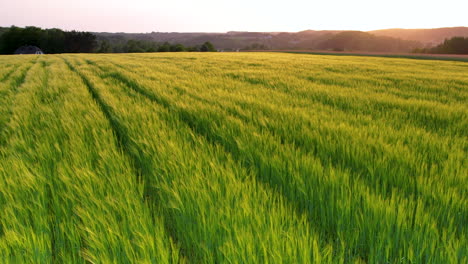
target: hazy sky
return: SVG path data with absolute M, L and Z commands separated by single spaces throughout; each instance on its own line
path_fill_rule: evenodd
M 80 30 L 100 32 L 104 31 L 111 32 L 215 32 L 238 31 L 299 31 L 309 29 L 339 29 L 368 30 L 388 28 L 424 28 L 462 26 L 468 26 L 468 0 L 391 0 L 387 1 L 371 0 L 241 0 L 234 1 L 212 0 L 182 0 L 176 1 L 138 0 L 0 0 L 0 26 L 20 26 L 33 25 L 45 28 L 55 27 L 67 30 Z

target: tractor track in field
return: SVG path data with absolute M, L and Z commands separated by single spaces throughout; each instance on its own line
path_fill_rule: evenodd
M 200 118 L 194 114 L 186 110 L 176 106 L 163 96 L 159 96 L 143 87 L 134 80 L 115 71 L 111 71 L 91 61 L 87 61 L 88 64 L 96 67 L 105 72 L 102 77 L 109 77 L 123 84 L 135 92 L 160 105 L 176 114 L 180 120 L 184 123 L 195 133 L 202 137 L 213 145 L 219 145 L 247 170 L 254 168 L 254 165 L 244 159 L 240 154 L 236 155 L 239 151 L 236 147 L 236 145 L 225 142 L 223 138 L 214 135 L 205 127 L 199 125 Z M 304 213 L 308 216 L 308 209 L 302 209 L 309 200 L 305 197 L 301 198 L 298 196 L 288 197 L 283 190 L 279 192 L 288 200 L 290 204 L 294 204 L 295 210 L 298 214 Z M 432 197 L 425 195 L 419 189 L 416 184 L 407 187 L 409 193 L 411 188 L 415 195 L 407 199 L 416 200 L 422 196 L 433 202 L 441 202 Z M 420 209 L 417 202 L 415 202 L 407 223 L 410 229 L 414 229 L 417 219 L 417 213 Z M 267 185 L 268 188 L 274 190 L 281 190 L 281 185 L 273 183 L 267 179 L 261 176 L 261 172 L 257 172 L 257 178 L 261 182 Z M 272 134 L 281 137 L 281 144 L 287 143 L 288 144 L 292 143 L 296 150 L 298 145 L 296 141 L 292 141 L 284 138 L 284 135 L 280 136 L 275 132 Z M 443 220 L 431 215 L 437 225 L 445 227 Z M 327 231 L 325 236 L 331 236 L 330 240 L 336 239 L 336 233 Z M 404 227 L 400 226 L 395 223 L 395 228 L 404 233 L 408 231 L 403 231 Z M 313 223 L 321 222 L 314 218 L 309 216 L 309 222 Z M 232 114 L 231 111 L 227 111 L 229 115 L 236 117 L 238 114 Z M 325 229 L 319 224 L 315 226 L 311 225 L 312 228 L 319 226 L 319 229 Z M 366 258 L 367 253 L 363 250 L 362 258 Z M 361 168 L 360 173 L 366 173 L 365 168 Z M 391 197 L 391 193 L 384 194 L 384 197 Z M 372 182 L 366 181 L 368 186 L 371 186 Z M 296 203 L 301 200 L 302 207 Z M 245 118 L 238 118 L 245 123 Z M 299 148 L 302 153 L 305 149 Z M 325 182 L 320 183 L 325 187 Z M 262 162 L 260 158 L 256 162 Z M 381 194 L 377 190 L 375 194 Z M 225 110 L 223 107 L 219 109 Z M 378 218 L 376 214 L 374 218 Z M 205 101 L 214 104 L 207 100 Z M 462 227 L 455 227 L 458 229 Z M 459 231 L 458 234 L 462 235 Z
M 354 109 L 365 115 L 378 120 L 386 120 L 385 117 L 378 113 L 373 112 L 368 109 L 362 109 L 358 106 L 350 106 L 345 98 L 336 98 L 332 97 L 326 93 L 322 92 L 318 96 L 305 92 L 295 92 L 294 94 L 301 96 L 320 104 L 340 111 L 344 113 L 349 110 Z M 414 113 L 417 123 L 410 123 L 406 122 L 405 125 L 411 127 L 424 130 L 428 133 L 433 133 L 439 136 L 443 136 L 444 128 L 448 125 L 439 125 L 448 122 L 448 121 L 424 112 L 419 111 Z M 231 74 L 226 74 L 226 77 L 237 83 L 252 85 L 268 90 L 274 90 L 286 96 L 290 97 L 292 93 L 288 93 L 286 89 L 277 89 L 277 86 L 267 83 L 260 79 L 239 76 Z M 405 110 L 405 107 L 401 105 L 401 103 L 380 99 L 380 101 L 371 103 L 375 106 L 378 104 L 382 104 L 386 107 Z M 113 65 L 131 72 L 136 72 L 132 68 L 110 62 Z M 181 67 L 177 64 L 170 65 L 178 70 L 188 72 L 186 68 Z M 398 129 L 398 125 L 393 123 L 387 124 L 394 129 Z M 190 73 L 204 76 L 202 72 L 190 71 Z M 427 124 L 428 120 L 430 124 L 438 124 L 440 127 L 432 127 Z M 102 68 L 102 67 L 93 62 L 91 64 Z M 430 109 L 426 107 L 421 109 L 430 111 Z M 454 134 L 454 136 L 462 137 L 463 135 Z M 152 60 L 148 58 L 138 58 L 141 59 Z M 408 100 L 403 98 L 399 97 L 402 100 Z M 461 115 L 458 119 L 462 119 Z M 88 64 L 91 61 L 87 60 Z M 307 77 L 305 79 L 310 81 Z
M 304 146 L 299 138 L 294 137 L 292 138 L 287 137 L 284 133 L 280 133 L 271 126 L 253 123 L 249 116 L 240 113 L 232 107 L 224 105 L 218 101 L 206 99 L 179 87 L 172 87 L 181 94 L 184 94 L 198 101 L 208 105 L 216 105 L 227 114 L 244 122 L 262 130 L 264 129 L 272 135 L 279 137 L 282 145 L 285 143 L 294 146 L 295 150 L 319 159 L 321 163 L 334 168 L 350 172 L 356 175 L 355 181 L 362 180 L 362 183 L 368 186 L 373 194 L 381 197 L 387 200 L 391 198 L 395 194 L 391 191 L 394 187 L 404 194 L 400 197 L 406 200 L 410 199 L 411 194 L 417 193 L 417 196 L 424 198 L 424 205 L 429 207 L 435 204 L 441 207 L 453 206 L 453 204 L 448 205 L 443 203 L 441 199 L 428 192 L 417 187 L 416 181 L 411 185 L 402 186 L 389 183 L 384 183 L 382 179 L 378 180 L 372 180 L 369 176 L 369 171 L 365 164 L 359 160 L 346 158 L 346 156 L 334 155 L 335 159 L 327 159 L 320 156 L 316 155 L 317 150 Z M 455 218 L 460 218 L 460 221 L 468 216 L 467 208 L 461 207 L 453 207 L 452 209 L 462 212 Z M 446 228 L 449 223 L 432 215 L 440 228 Z M 416 175 L 416 169 L 410 167 L 408 175 Z M 385 186 L 385 191 L 373 188 L 377 183 L 381 186 Z M 235 101 L 235 105 L 243 107 L 242 102 Z M 464 232 L 463 226 L 459 226 L 457 232 Z M 403 166 L 393 166 L 389 169 L 396 169 Z M 270 118 L 265 111 L 260 111 L 264 114 Z M 412 225 L 413 227 L 415 219 L 413 216 Z M 304 124 L 307 121 L 303 120 Z M 326 151 L 330 151 L 328 148 Z
M 211 144 L 220 146 L 228 153 L 242 166 L 246 169 L 254 168 L 255 164 L 245 158 L 240 154 L 235 142 L 225 142 L 224 138 L 211 132 L 210 123 L 204 122 L 203 118 L 194 113 L 173 104 L 171 100 L 162 95 L 158 95 L 140 84 L 133 78 L 124 75 L 111 68 L 101 66 L 94 62 L 87 60 L 88 64 L 95 67 L 104 72 L 101 77 L 109 77 L 122 84 L 130 90 L 145 97 L 150 101 L 160 105 L 173 113 L 195 133 L 203 138 Z M 257 171 L 257 179 L 267 185 L 268 189 L 279 189 L 281 194 L 291 202 L 294 202 L 295 212 L 308 214 L 309 208 L 299 205 L 301 204 L 306 205 L 310 200 L 306 197 L 300 198 L 297 193 L 291 197 L 281 190 L 281 186 L 264 177 Z M 418 211 L 421 210 L 416 202 L 410 208 L 411 212 L 409 212 L 406 222 L 407 227 L 395 223 L 393 229 L 397 230 L 402 229 L 397 233 L 402 233 L 401 235 L 407 237 L 412 237 L 412 230 L 416 227 Z M 417 201 L 420 197 L 424 195 L 415 184 L 411 184 L 408 188 L 413 188 L 414 195 L 407 199 Z M 337 239 L 335 231 L 326 230 L 325 233 L 331 240 Z M 311 224 L 312 228 L 321 227 L 321 220 L 308 217 L 311 223 L 317 222 L 315 227 Z M 359 248 L 362 259 L 367 259 L 368 249 Z M 436 224 L 440 226 L 443 220 L 431 215 Z M 371 210 L 366 213 L 372 215 L 371 218 L 378 219 L 376 212 L 372 213 Z M 331 185 L 327 187 L 327 182 L 319 182 L 325 188 L 333 188 Z M 261 158 L 257 158 L 256 162 L 262 162 Z M 287 143 L 282 139 L 281 144 Z M 327 198 L 320 200 L 326 202 Z M 463 235 L 459 232 L 455 232 L 461 236 Z M 206 100 L 211 105 L 214 103 Z M 297 143 L 292 145 L 296 148 Z M 220 108 L 221 111 L 226 109 Z M 244 119 L 240 118 L 241 122 Z M 398 209 L 396 213 L 398 216 Z M 461 227 L 454 227 L 456 229 Z
M 151 173 L 151 169 L 146 164 L 147 157 L 143 152 L 132 140 L 128 135 L 127 130 L 121 123 L 111 107 L 105 101 L 94 86 L 87 77 L 74 67 L 69 61 L 62 57 L 62 58 L 70 70 L 79 76 L 87 88 L 89 93 L 100 110 L 108 121 L 115 136 L 117 145 L 129 160 L 132 167 L 133 174 L 136 176 L 138 181 L 144 181 L 144 197 L 141 198 L 147 207 L 147 203 L 151 205 L 158 206 L 158 200 L 157 191 L 151 187 L 151 181 L 148 177 Z M 181 246 L 179 240 L 172 227 L 168 226 L 168 221 L 164 221 L 164 227 L 166 232 L 177 245 Z M 189 255 L 185 254 L 182 246 L 179 251 L 183 259 L 190 259 Z M 149 208 L 154 225 L 155 223 L 155 218 L 154 211 Z
M 235 161 L 247 171 L 250 171 L 251 166 L 245 166 L 244 162 L 241 161 L 238 156 L 233 153 L 227 146 L 226 143 L 212 138 L 205 133 L 200 131 L 199 127 L 188 121 L 192 119 L 190 113 L 175 106 L 168 100 L 164 97 L 158 96 L 147 90 L 131 79 L 117 72 L 109 72 L 109 70 L 101 66 L 90 61 L 87 61 L 88 64 L 97 68 L 103 73 L 97 74 L 103 79 L 109 78 L 120 83 L 123 87 L 123 92 L 130 96 L 138 95 L 152 103 L 155 103 L 165 109 L 175 114 L 177 119 L 181 121 L 181 123 L 187 126 L 192 132 L 205 140 L 210 146 L 219 145 L 223 149 L 225 153 L 233 157 Z M 273 192 L 277 192 L 284 197 L 281 191 L 277 191 L 281 188 L 275 188 L 264 178 L 257 177 L 266 189 Z M 292 207 L 295 214 L 299 216 L 305 213 L 303 212 L 292 199 L 285 199 L 288 205 Z M 188 115 L 187 117 L 184 113 Z
M 14 101 L 19 89 L 25 82 L 26 78 L 32 67 L 36 64 L 38 59 L 37 58 L 30 62 L 33 64 L 25 68 L 18 77 L 12 79 L 7 89 L 9 93 L 6 98 L 0 98 L 3 100 L 10 101 Z M 9 124 L 11 122 L 11 118 L 13 114 L 12 105 L 14 104 L 10 103 L 10 105 L 7 109 L 5 115 L 6 117 L 4 121 L 0 123 L 0 158 L 4 155 L 3 149 L 8 143 L 9 138 L 10 134 L 8 130 Z M 15 72 L 21 67 L 18 66 L 8 72 L 8 74 L 2 78 L 2 82 L 6 80 Z M 3 225 L 0 220 L 0 238 L 4 237 L 5 233 Z M 0 209 L 3 210 L 3 204 L 0 204 Z M 0 199 L 2 194 L 0 192 Z
M 27 75 L 31 69 L 37 62 L 37 58 L 32 61 L 32 65 L 23 70 L 23 72 L 16 78 L 10 80 L 10 84 L 8 88 L 9 93 L 7 96 L 6 101 L 14 100 L 18 91 L 18 87 L 20 87 L 26 80 Z M 9 123 L 10 123 L 13 112 L 12 109 L 12 105 L 11 103 L 5 114 L 6 116 L 5 121 L 0 123 L 0 158 L 4 155 L 3 149 L 8 142 L 9 135 L 7 129 Z M 6 80 L 16 71 L 17 71 L 20 66 L 18 66 L 8 72 L 7 75 L 2 78 L 2 82 Z M 4 237 L 5 233 L 3 225 L 0 220 L 0 238 Z M 0 209 L 3 210 L 3 204 L 0 204 Z M 0 192 L 0 199 L 2 194 Z M 1 98 L 2 100 L 5 98 Z
M 218 105 L 221 111 L 227 112 L 225 113 L 238 119 L 247 124 L 251 124 L 260 129 L 265 129 L 271 133 L 271 135 L 281 138 L 281 144 L 290 144 L 297 151 L 316 157 L 321 163 L 330 165 L 334 168 L 339 168 L 338 165 L 344 166 L 342 170 L 348 170 L 359 177 L 357 179 L 362 179 L 363 183 L 368 186 L 374 195 L 379 196 L 386 200 L 392 197 L 392 188 L 396 188 L 406 194 L 400 198 L 406 200 L 412 200 L 416 201 L 417 198 L 423 198 L 425 207 L 435 204 L 439 205 L 443 205 L 441 200 L 433 196 L 433 194 L 425 192 L 417 187 L 416 183 L 406 186 L 398 186 L 383 182 L 382 179 L 378 181 L 370 179 L 368 168 L 357 160 L 349 160 L 344 157 L 332 160 L 317 156 L 309 149 L 304 147 L 300 140 L 296 138 L 291 139 L 268 126 L 259 126 L 253 123 L 246 117 L 236 112 L 235 110 L 220 104 L 221 103 L 202 98 L 178 87 L 173 88 L 182 94 L 186 94 L 194 99 L 209 105 Z M 174 107 L 168 100 L 149 91 L 145 88 L 140 86 L 137 82 L 133 81 L 119 73 L 114 71 L 105 75 L 123 83 L 128 87 L 168 109 L 174 110 L 179 113 L 182 111 L 182 115 L 179 114 L 179 118 L 191 128 L 191 130 L 198 134 L 203 130 L 198 129 L 191 123 L 194 117 L 184 118 L 182 117 L 194 115 L 181 109 L 171 109 Z M 225 150 L 233 155 L 243 165 L 242 157 L 236 157 L 235 154 L 238 150 L 233 151 L 230 145 L 226 147 L 226 143 L 221 139 L 208 138 L 208 135 L 200 134 L 206 139 L 213 144 L 220 144 Z M 439 227 L 446 228 L 449 223 L 431 214 L 431 216 Z M 109 72 L 109 70 L 90 60 L 86 60 L 87 63 L 98 68 L 104 72 Z M 415 211 L 423 209 L 416 206 L 415 205 L 413 215 L 409 221 L 413 227 L 416 220 Z M 468 214 L 465 208 L 454 208 L 462 212 L 456 217 L 462 219 Z M 377 183 L 386 187 L 384 191 L 373 188 Z M 460 226 L 455 228 L 460 232 L 456 232 L 461 234 L 464 229 Z M 416 190 L 417 195 L 412 198 L 408 196 Z M 411 168 L 409 175 L 413 175 L 417 173 Z M 397 170 L 400 166 L 393 166 Z M 122 66 L 121 68 L 132 71 Z M 234 104 L 239 105 L 239 101 Z
M 20 66 L 16 66 L 16 65 L 12 67 L 13 68 L 9 70 L 0 80 L 0 82 L 3 82 L 7 80 L 19 67 Z
M 468 215 L 466 183 L 465 105 L 467 80 L 461 65 L 411 62 L 389 64 L 353 59 L 308 58 L 291 55 L 214 55 L 128 54 L 124 55 L 70 55 L 25 57 L 12 61 L 5 57 L 0 76 L 0 156 L 2 160 L 0 202 L 0 233 L 0 260 L 15 262 L 17 253 L 19 261 L 56 263 L 67 262 L 93 263 L 105 260 L 119 262 L 145 261 L 155 263 L 157 255 L 169 263 L 243 262 L 324 263 L 467 263 L 467 230 L 465 225 Z M 377 82 L 349 88 L 369 79 Z M 45 258 L 37 259 L 36 251 L 46 252 Z
M 408 101 L 408 99 L 395 95 L 400 101 L 393 102 L 389 100 L 380 98 L 374 101 L 367 102 L 372 108 L 367 105 L 364 107 L 357 105 L 350 105 L 346 97 L 334 97 L 323 91 L 319 93 L 313 94 L 301 91 L 286 93 L 284 88 L 277 89 L 279 88 L 277 86 L 264 82 L 260 79 L 248 77 L 241 77 L 233 75 L 225 75 L 235 81 L 264 88 L 265 89 L 276 90 L 288 96 L 295 95 L 305 98 L 317 103 L 337 109 L 343 112 L 352 111 L 356 111 L 371 117 L 377 120 L 385 120 L 385 116 L 383 116 L 386 110 L 382 110 L 379 112 L 373 111 L 370 109 L 380 109 L 376 106 L 382 105 L 387 109 L 398 109 L 403 111 L 407 110 L 401 101 Z M 405 122 L 405 125 L 412 127 L 421 129 L 429 133 L 433 133 L 442 136 L 446 133 L 445 128 L 448 127 L 449 121 L 431 113 L 431 108 L 424 106 L 420 106 L 419 111 L 405 111 L 408 112 L 412 112 L 415 118 L 409 119 L 404 121 L 412 120 L 414 123 Z M 462 118 L 462 113 L 458 113 L 460 121 Z M 454 136 L 463 137 L 465 134 L 460 135 L 454 134 Z M 330 86 L 330 83 L 325 82 L 324 85 Z M 398 128 L 393 124 L 390 125 L 394 128 Z M 304 80 L 312 81 L 308 77 Z M 341 88 L 345 86 L 344 84 L 340 84 Z M 432 103 L 434 101 L 428 101 Z
M 60 213 L 56 211 L 57 205 L 55 200 L 54 202 L 54 191 L 57 187 L 58 178 L 51 176 L 59 174 L 56 164 L 51 169 L 50 174 L 45 172 L 44 176 L 49 179 L 45 187 L 46 207 L 48 217 L 47 221 L 50 234 L 51 246 L 50 251 L 51 263 L 61 263 L 63 260 L 63 256 L 65 248 L 66 242 L 60 240 L 60 232 L 59 221 L 57 217 Z M 49 91 L 50 69 L 48 69 L 53 63 L 42 60 L 41 63 L 42 68 L 44 72 L 42 82 L 39 87 L 40 87 L 37 91 L 46 93 Z M 81 251 L 86 251 L 89 247 L 85 239 L 80 235 L 80 240 L 81 244 L 80 247 L 70 248 L 68 253 L 80 255 L 78 252 L 71 252 L 78 249 Z M 49 103 L 39 99 L 40 104 L 51 109 Z M 77 220 L 82 224 L 83 224 L 82 220 L 78 216 Z M 53 117 L 47 116 L 50 118 L 55 118 Z
M 227 107 L 216 101 L 211 101 L 197 96 L 179 87 L 172 87 L 179 92 L 184 93 L 193 98 L 209 105 L 216 104 L 228 114 L 241 120 L 246 123 L 249 123 L 261 129 L 265 129 L 272 134 L 281 138 L 281 143 L 286 142 L 295 146 L 295 147 L 320 159 L 323 165 L 331 162 L 332 167 L 342 164 L 344 169 L 349 169 L 351 172 L 356 173 L 366 182 L 369 187 L 374 188 L 376 182 L 368 178 L 369 170 L 364 163 L 358 160 L 352 160 L 348 158 L 339 156 L 337 160 L 336 158 L 330 159 L 315 155 L 315 152 L 311 152 L 311 148 L 305 148 L 301 142 L 301 140 L 296 138 L 290 139 L 283 134 L 279 133 L 271 127 L 266 125 L 260 126 L 251 122 L 248 116 L 243 116 L 234 109 Z M 380 191 L 376 190 L 375 193 L 381 195 L 385 198 L 391 197 L 391 188 L 397 188 L 402 190 L 406 196 L 413 193 L 414 187 L 412 186 L 391 185 L 386 191 Z M 246 83 L 267 89 L 275 88 L 272 85 L 266 84 L 256 79 L 252 82 L 248 80 L 240 80 L 237 78 L 231 78 L 234 82 L 241 83 Z M 418 190 L 418 195 L 427 198 L 426 205 L 439 204 L 441 203 L 440 199 L 429 193 Z M 325 106 L 331 107 L 346 114 L 346 108 L 337 107 L 336 104 L 319 100 L 314 101 Z M 409 124 L 409 126 L 421 129 L 430 134 L 434 133 L 436 135 L 443 136 L 433 129 L 429 129 L 426 127 L 415 126 L 414 124 Z M 407 164 L 403 165 L 407 167 L 408 175 L 416 175 L 416 168 L 411 167 Z M 112 62 L 108 62 L 113 65 L 131 72 L 135 72 L 135 70 L 129 67 L 125 67 Z M 259 111 L 270 119 L 272 115 L 262 106 Z M 236 105 L 243 108 L 249 104 L 234 99 Z M 177 64 L 172 65 L 178 70 L 188 72 L 185 68 L 181 67 Z M 461 217 L 466 217 L 468 213 L 465 208 L 456 208 L 464 212 Z M 285 92 L 279 89 L 280 94 L 291 96 Z M 391 169 L 396 169 L 402 166 L 390 166 Z M 190 72 L 202 76 L 200 72 Z M 302 124 L 307 124 L 307 120 L 302 120 Z M 390 127 L 394 129 L 399 129 L 391 125 Z M 365 113 L 373 118 L 377 117 Z M 308 95 L 301 93 L 299 95 Z M 149 57 L 144 59 L 150 60 Z M 459 137 L 462 135 L 454 135 Z M 403 110 L 405 108 L 398 108 Z M 382 184 L 381 180 L 379 183 Z
M 381 113 L 377 113 L 361 106 L 348 105 L 347 98 L 333 97 L 323 91 L 319 93 L 320 96 L 313 96 L 313 94 L 306 92 L 297 91 L 292 94 L 297 95 L 321 104 L 341 111 L 345 113 L 349 110 L 354 110 L 378 120 L 387 120 L 382 115 L 385 111 Z M 431 113 L 431 108 L 421 106 L 419 111 L 412 113 L 416 118 L 410 119 L 415 123 L 406 122 L 405 125 L 412 127 L 421 129 L 429 133 L 433 133 L 442 136 L 446 133 L 444 129 L 447 127 L 448 121 L 438 116 L 433 116 Z M 274 84 L 266 82 L 263 79 L 233 74 L 227 74 L 224 76 L 231 79 L 231 80 L 240 84 L 247 84 L 269 90 L 274 90 L 286 96 L 291 96 L 291 92 L 284 83 Z M 382 99 L 379 99 L 375 102 L 370 102 L 376 110 L 375 106 L 382 105 L 388 108 L 397 109 L 404 111 L 406 110 L 405 106 L 400 102 L 394 102 Z M 172 66 L 182 71 L 189 72 L 184 68 L 177 64 L 173 64 Z M 204 76 L 203 73 L 195 71 L 190 71 L 190 73 Z M 407 101 L 409 100 L 398 95 L 394 95 L 402 101 Z M 325 81 L 324 85 L 331 85 L 331 82 L 337 80 Z M 392 128 L 399 129 L 395 124 L 390 124 Z M 463 137 L 467 133 L 460 135 L 455 134 L 454 136 Z M 342 83 L 342 86 L 352 85 L 346 83 Z M 459 119 L 462 119 L 461 113 L 458 113 Z M 311 81 L 310 78 L 301 78 L 305 80 Z M 127 68 L 126 70 L 133 71 L 135 69 Z M 297 80 L 302 77 L 296 76 Z
M 18 92 L 20 87 L 25 83 L 27 76 L 32 67 L 36 64 L 38 59 L 31 61 L 32 65 L 29 66 L 22 71 L 20 75 L 10 80 L 10 84 L 8 90 L 9 94 L 8 94 L 6 99 L 2 97 L 2 100 L 13 101 L 16 96 Z M 9 137 L 7 129 L 8 125 L 11 120 L 11 116 L 14 114 L 12 108 L 13 104 L 11 104 L 5 114 L 6 118 L 0 125 L 0 149 L 4 147 L 7 142 Z M 15 72 L 19 67 L 14 69 Z M 10 75 L 14 73 L 11 71 Z
M 52 177 L 53 173 L 51 170 L 50 173 L 44 173 L 43 175 L 49 180 L 44 187 L 44 206 L 47 217 L 46 225 L 48 229 L 47 231 L 50 236 L 49 240 L 50 244 L 50 249 L 46 252 L 42 252 L 43 256 L 51 257 L 50 263 L 60 263 L 61 258 L 59 249 L 61 245 L 57 240 L 57 213 L 55 209 L 53 195 L 53 190 L 56 185 L 56 178 Z M 42 60 L 39 61 L 36 59 L 33 65 L 30 66 L 22 75 L 18 77 L 17 85 L 15 95 L 17 94 L 26 80 L 29 70 L 38 64 L 37 74 L 41 77 L 40 81 L 34 83 L 33 90 L 27 92 L 34 94 L 35 91 L 48 90 L 49 82 L 49 71 L 47 68 L 52 64 Z M 42 111 L 34 111 L 29 113 L 28 119 L 29 118 L 35 119 L 36 117 L 41 116 Z M 44 232 L 46 230 L 40 230 L 40 232 Z M 39 129 L 48 129 L 40 127 Z M 32 109 L 28 109 L 29 112 Z M 44 130 L 42 133 L 46 133 Z
M 47 184 L 46 190 L 46 194 L 47 200 L 46 205 L 48 217 L 47 221 L 51 236 L 51 263 L 57 263 L 58 254 L 57 250 L 56 237 L 55 230 L 56 230 L 55 226 L 56 222 L 56 213 L 55 208 L 53 205 L 53 198 L 52 189 L 51 185 L 55 185 L 55 178 L 51 177 L 50 180 L 50 184 Z M 45 75 L 41 85 L 41 89 L 47 89 L 49 82 L 49 72 L 47 69 L 48 65 L 45 61 L 41 61 L 44 72 Z
M 288 202 L 293 208 L 294 212 L 298 215 L 306 215 L 308 219 L 310 227 L 325 235 L 324 238 L 327 243 L 331 242 L 337 238 L 336 230 L 330 230 L 325 228 L 325 224 L 311 215 L 311 211 L 310 200 L 305 196 L 301 196 L 301 191 L 295 190 L 289 195 L 285 193 L 281 183 L 272 181 L 269 177 L 265 175 L 255 167 L 254 163 L 260 163 L 268 167 L 266 162 L 260 156 L 256 156 L 256 161 L 253 163 L 249 160 L 242 158 L 241 151 L 235 144 L 230 144 L 214 134 L 209 133 L 209 129 L 205 128 L 199 124 L 200 118 L 186 110 L 175 106 L 165 98 L 148 91 L 133 80 L 117 72 L 111 72 L 109 73 L 107 69 L 95 66 L 103 71 L 107 71 L 107 73 L 103 73 L 103 78 L 109 77 L 121 83 L 134 92 L 141 95 L 150 101 L 159 105 L 175 114 L 180 121 L 186 125 L 197 135 L 203 138 L 210 144 L 220 146 L 226 153 L 231 155 L 238 164 L 248 171 L 254 169 L 256 175 L 256 179 L 268 189 L 279 192 Z M 272 169 L 270 166 L 270 175 L 273 173 L 277 175 L 283 172 L 277 168 Z M 326 188 L 332 188 L 332 185 L 328 186 L 326 182 L 319 182 Z M 361 257 L 365 258 L 368 253 L 364 252 Z M 322 202 L 326 202 L 328 199 L 321 199 Z

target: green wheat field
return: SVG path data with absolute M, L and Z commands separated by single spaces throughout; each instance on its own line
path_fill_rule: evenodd
M 468 263 L 468 62 L 389 58 L 268 53 L 157 54 L 0 56 L 0 263 L 441 263 Z

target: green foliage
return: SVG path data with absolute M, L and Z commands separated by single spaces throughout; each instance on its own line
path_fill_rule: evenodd
M 140 53 L 145 52 L 151 48 L 152 48 L 151 44 L 142 41 L 130 40 L 129 40 L 124 48 L 124 52 L 129 53 Z
M 172 44 L 168 42 L 161 43 L 157 43 L 152 41 L 140 40 L 136 40 L 132 39 L 128 40 L 123 44 L 115 41 L 110 41 L 105 38 L 100 41 L 100 48 L 96 51 L 99 53 L 140 53 L 163 52 L 196 52 L 201 51 L 202 46 L 187 47 L 181 44 Z M 213 50 L 215 47 L 208 45 L 205 49 Z
M 157 51 L 160 52 L 170 52 L 171 48 L 171 45 L 167 42 L 163 43 L 163 44 L 159 46 Z
M 88 32 L 82 32 L 72 31 L 68 32 L 57 29 L 45 29 L 45 30 L 35 27 L 31 27 L 21 28 L 13 26 L 0 36 L 0 54 L 13 54 L 15 50 L 22 46 L 27 45 L 37 46 L 47 54 L 62 53 L 89 53 L 94 51 L 97 45 L 96 36 Z
M 186 51 L 186 48 L 181 44 L 174 44 L 176 45 L 172 45 L 170 49 L 171 52 L 181 52 Z
M 358 31 L 345 31 L 331 36 L 327 39 L 322 41 L 317 47 L 317 49 L 339 51 L 359 51 L 382 52 L 399 52 L 406 51 L 408 52 L 420 46 L 420 43 L 413 41 L 405 41 L 400 39 L 373 35 L 369 33 Z
M 112 48 L 109 42 L 110 41 L 105 40 L 101 42 L 98 51 L 97 49 L 97 53 L 110 53 L 112 52 Z
M 212 52 L 216 51 L 216 50 L 211 42 L 206 42 L 200 47 L 200 51 L 203 52 Z
M 268 50 L 269 48 L 264 44 L 254 43 L 254 44 L 247 46 L 242 50 Z
M 447 39 L 441 44 L 435 47 L 427 49 L 417 49 L 413 50 L 413 52 L 418 53 L 422 53 L 443 54 L 468 54 L 468 36 L 467 38 L 461 37 L 454 37 L 450 39 Z
M 468 167 L 467 160 L 468 80 L 465 62 L 429 61 L 388 58 L 253 53 L 206 54 L 181 53 L 177 54 L 75 55 L 30 57 L 24 56 L 0 57 L 0 142 L 0 258 L 2 263 L 392 263 L 464 263 L 468 261 L 467 203 Z

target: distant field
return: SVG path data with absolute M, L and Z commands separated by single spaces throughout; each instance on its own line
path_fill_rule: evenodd
M 305 54 L 324 55 L 347 56 L 365 56 L 376 57 L 399 58 L 415 59 L 424 60 L 438 60 L 455 61 L 459 61 L 468 62 L 468 55 L 456 54 L 438 54 L 416 53 L 397 53 L 375 52 L 357 52 L 349 52 L 345 51 L 341 52 L 336 51 L 324 51 L 302 50 L 276 50 L 272 51 L 249 51 L 252 52 L 281 52 L 292 53 Z
M 468 263 L 468 62 L 416 60 L 390 58 L 263 53 L 158 54 L 0 56 L 0 263 L 411 263 Z

